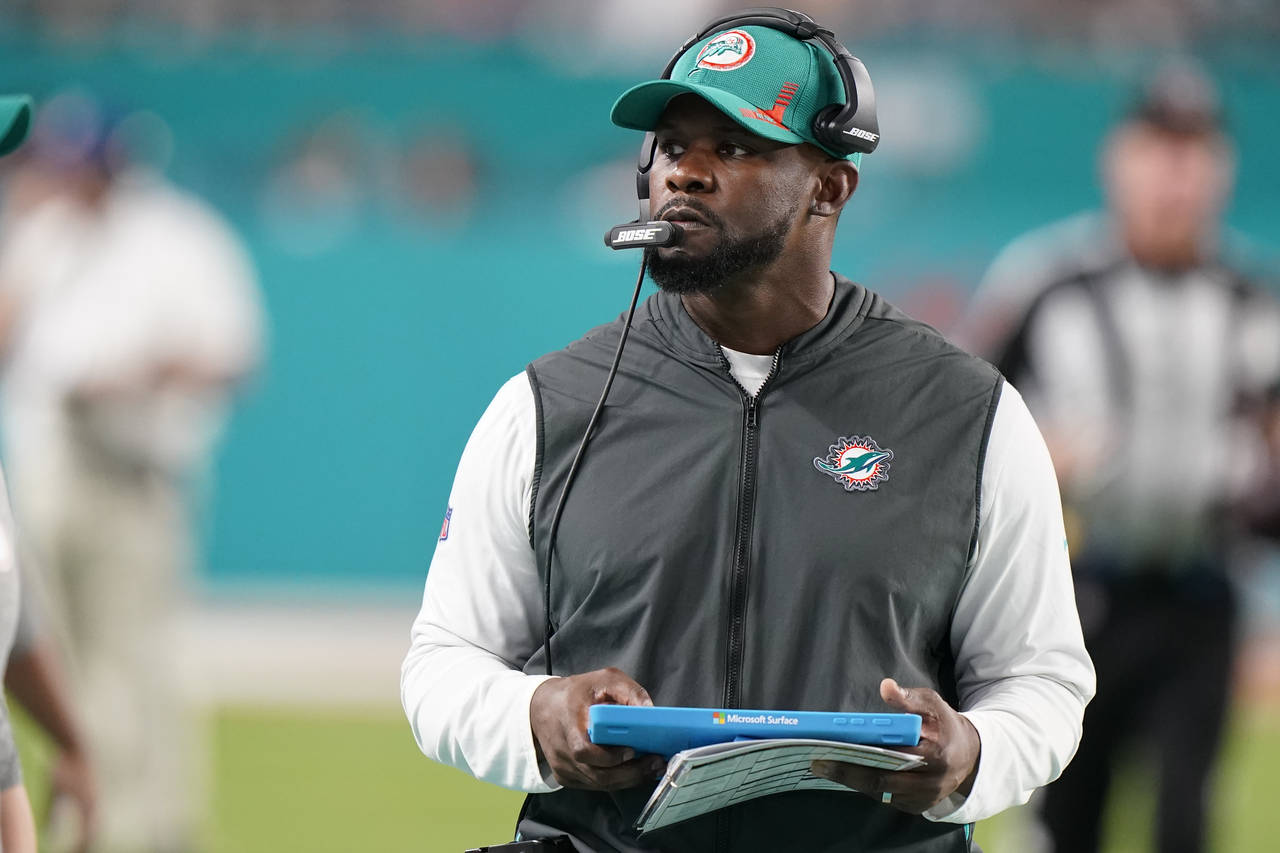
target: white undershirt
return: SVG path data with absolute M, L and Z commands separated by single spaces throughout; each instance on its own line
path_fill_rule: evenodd
M 761 355 L 741 352 L 720 345 L 721 349 L 729 363 L 732 374 L 737 382 L 753 397 L 758 395 L 772 369 L 774 356 L 770 354 Z
M 539 768 L 528 716 L 531 695 L 546 676 L 524 674 L 520 668 L 542 642 L 542 606 L 536 561 L 527 534 L 536 446 L 535 404 L 526 375 L 520 374 L 504 384 L 478 423 L 462 455 L 449 501 L 450 514 L 428 571 L 422 608 L 411 631 L 411 646 L 402 667 L 402 701 L 418 744 L 427 756 L 492 783 L 529 792 L 549 792 L 559 786 Z M 972 569 L 953 616 L 951 639 L 961 709 L 977 729 L 982 745 L 979 771 L 968 799 L 954 795 L 925 814 L 931 819 L 966 824 L 1027 801 L 1033 790 L 1057 777 L 1079 745 L 1083 708 L 1095 690 L 1094 672 L 1083 643 L 1075 604 L 1056 480 L 1045 445 L 1018 391 L 1006 385 L 995 415 L 984 467 L 978 541 Z M 726 352 L 738 383 L 758 390 L 756 360 L 772 358 Z

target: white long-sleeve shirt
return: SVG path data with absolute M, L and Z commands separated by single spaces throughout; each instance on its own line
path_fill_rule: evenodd
M 412 644 L 402 668 L 402 701 L 418 744 L 426 755 L 491 783 L 528 792 L 550 792 L 560 787 L 538 764 L 528 714 L 532 693 L 547 676 L 523 674 L 521 667 L 543 641 L 541 586 L 527 532 L 536 450 L 536 404 L 524 373 L 506 382 L 480 419 L 461 457 L 441 535 L 427 577 L 422 608 L 412 628 Z M 926 813 L 930 819 L 967 824 L 1026 801 L 1033 790 L 1056 778 L 1078 747 L 1084 707 L 1095 691 L 1094 670 L 1083 643 L 1073 592 L 1056 480 L 1044 442 L 1018 392 L 1006 384 L 994 418 L 983 472 L 978 540 L 970 575 L 958 601 L 951 632 L 961 710 L 978 730 L 982 745 L 979 770 L 968 798 L 954 795 Z M 768 371 L 771 357 L 728 352 L 732 372 L 745 389 L 756 392 Z

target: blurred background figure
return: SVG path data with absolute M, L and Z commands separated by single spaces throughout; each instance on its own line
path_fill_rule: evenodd
M 1233 184 L 1234 154 L 1212 84 L 1193 66 L 1179 63 L 1158 73 L 1105 143 L 1101 161 L 1108 211 L 1071 220 L 1021 239 L 1003 254 L 979 289 L 972 312 L 974 341 L 1025 395 L 1053 453 L 1067 511 L 1081 619 L 1099 679 L 1097 696 L 1087 710 L 1081 749 L 1060 780 L 1044 791 L 1043 818 L 1055 852 L 1088 853 L 1098 849 L 1110 779 L 1135 742 L 1150 746 L 1157 789 L 1155 848 L 1164 851 L 1204 851 L 1212 774 L 1229 705 L 1240 607 L 1231 569 L 1238 533 L 1234 511 L 1243 496 L 1259 489 L 1258 474 L 1270 471 L 1262 419 L 1280 388 L 1280 312 L 1273 297 L 1222 248 L 1222 216 Z
M 235 234 L 206 204 L 168 184 L 145 164 L 165 131 L 158 119 L 144 112 L 113 117 L 82 92 L 52 98 L 38 116 L 28 160 L 17 177 L 0 252 L 0 344 L 5 352 L 2 409 L 6 458 L 18 520 L 43 574 L 54 617 L 68 640 L 76 697 L 84 713 L 91 756 L 102 779 L 99 850 L 137 853 L 190 850 L 197 827 L 204 760 L 184 702 L 175 623 L 195 555 L 192 514 L 233 388 L 247 377 L 260 357 L 262 323 L 252 268 Z
M 85 852 L 96 830 L 96 784 L 86 753 L 84 738 L 66 686 L 60 649 L 40 618 L 33 590 L 29 557 L 22 554 L 21 541 L 12 513 L 5 479 L 0 476 L 0 665 L 4 666 L 4 687 L 49 738 L 58 752 L 49 775 L 51 796 L 62 810 L 74 815 L 78 826 L 67 839 L 70 850 Z M 7 702 L 0 698 L 0 848 L 16 853 L 36 849 L 36 829 L 19 768 Z M 0 157 L 11 153 L 25 140 L 31 124 L 31 97 L 0 95 Z
M 84 853 L 96 830 L 96 784 L 86 753 L 84 738 L 66 686 L 60 650 L 38 613 L 28 555 L 22 554 L 21 540 L 10 506 L 7 485 L 0 476 L 0 665 L 4 666 L 4 688 L 43 731 L 57 750 L 49 776 L 51 800 L 59 801 L 60 809 L 74 816 L 78 825 L 67 839 L 69 849 Z M 36 828 L 19 768 L 7 702 L 0 698 L 0 847 L 13 853 L 36 850 Z M 25 139 L 31 124 L 31 97 L 0 95 L 0 157 L 11 153 Z
M 36 849 L 36 830 L 27 791 L 23 778 L 6 697 L 0 695 L 0 847 L 15 853 L 33 853 Z M 21 602 L 21 586 L 18 567 L 16 530 L 3 481 L 0 476 L 0 665 L 7 668 L 11 650 L 16 642 Z M 31 119 L 31 100 L 29 96 L 0 94 L 0 157 L 8 154 L 17 148 L 26 138 Z

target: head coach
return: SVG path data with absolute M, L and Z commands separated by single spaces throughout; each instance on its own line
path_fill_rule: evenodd
M 1094 679 L 1076 614 L 1056 483 L 1048 454 L 1020 396 L 992 369 L 829 267 L 837 221 L 858 185 L 861 156 L 878 142 L 870 83 L 861 64 L 806 16 L 780 9 L 752 9 L 713 22 L 682 48 L 661 78 L 632 87 L 613 106 L 613 122 L 650 133 L 641 155 L 642 216 L 659 224 L 624 229 L 623 239 L 676 235 L 644 253 L 658 290 L 635 312 L 535 361 L 498 391 L 463 452 L 402 672 L 402 700 L 416 740 L 426 755 L 491 782 L 530 793 L 516 827 L 518 839 L 562 838 L 578 851 L 963 851 L 972 849 L 972 823 L 1021 802 L 1057 776 L 1075 751 Z M 858 791 L 810 790 L 765 796 L 639 836 L 632 827 L 664 760 L 591 743 L 584 727 L 592 703 L 919 713 L 921 769 L 894 773 L 819 761 L 811 771 Z

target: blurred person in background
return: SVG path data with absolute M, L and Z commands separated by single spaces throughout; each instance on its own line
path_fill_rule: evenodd
M 977 293 L 967 340 L 1023 391 L 1050 447 L 1067 508 L 1079 613 L 1098 676 L 1098 694 L 1086 711 L 1081 749 L 1060 779 L 1044 792 L 1042 817 L 1056 852 L 1085 853 L 1099 848 L 1101 819 L 1115 767 L 1133 745 L 1154 746 L 1157 778 L 1156 846 L 1163 852 L 1204 850 L 1210 785 L 1231 693 L 1238 608 L 1230 567 L 1238 500 L 1259 485 L 1251 480 L 1269 468 L 1261 428 L 1280 381 L 1280 320 L 1274 300 L 1220 251 L 1221 218 L 1233 184 L 1234 158 L 1213 86 L 1196 68 L 1179 64 L 1158 73 L 1104 145 L 1102 168 L 1109 208 L 1105 214 L 1083 216 L 1025 237 L 1003 252 Z
M 57 645 L 39 621 L 31 576 L 9 504 L 7 484 L 0 475 L 0 664 L 4 664 L 4 687 L 51 739 L 58 751 L 51 775 L 51 802 L 68 803 L 78 819 L 78 830 L 66 842 L 75 851 L 87 850 L 96 826 L 96 784 L 87 758 L 83 736 L 71 704 Z M 0 850 L 35 850 L 35 829 L 21 777 L 5 700 L 0 695 Z M 31 105 L 29 96 L 0 96 L 0 157 L 10 153 L 23 143 L 30 125 Z
M 4 664 L 4 689 L 22 706 L 58 750 L 50 772 L 49 812 L 67 815 L 74 825 L 67 824 L 61 848 L 79 853 L 88 850 L 97 829 L 97 787 L 79 720 L 72 705 L 62 663 L 62 651 L 40 617 L 42 612 L 33 589 L 36 579 L 29 570 L 31 555 L 23 550 L 10 507 L 7 485 L 0 474 L 0 664 Z M 0 697 L 0 808 L 0 850 L 34 850 L 35 831 L 23 784 L 10 784 L 19 771 L 5 701 Z M 11 152 L 25 140 L 31 119 L 29 96 L 0 96 L 0 157 Z
M 28 795 L 24 784 L 5 697 L 0 694 L 0 850 L 7 850 L 11 853 L 36 853 L 36 832 Z M 21 603 L 20 582 L 17 560 L 16 531 L 8 505 L 7 492 L 0 477 L 0 663 L 6 664 L 17 633 Z M 0 157 L 17 148 L 26 137 L 31 111 L 30 99 L 24 96 L 0 96 Z
M 192 849 L 199 816 L 201 748 L 184 701 L 174 633 L 184 579 L 195 557 L 192 506 L 226 413 L 230 394 L 258 362 L 262 321 L 252 268 L 238 239 L 213 209 L 132 161 L 139 123 L 133 116 L 111 122 L 88 96 L 66 93 L 48 102 L 35 129 L 30 160 L 16 177 L 22 209 L 10 211 L 0 251 L 0 345 L 5 353 L 2 421 L 18 522 L 42 570 L 55 618 L 68 638 L 76 699 L 85 709 L 90 754 L 102 780 L 98 851 L 176 851 Z

